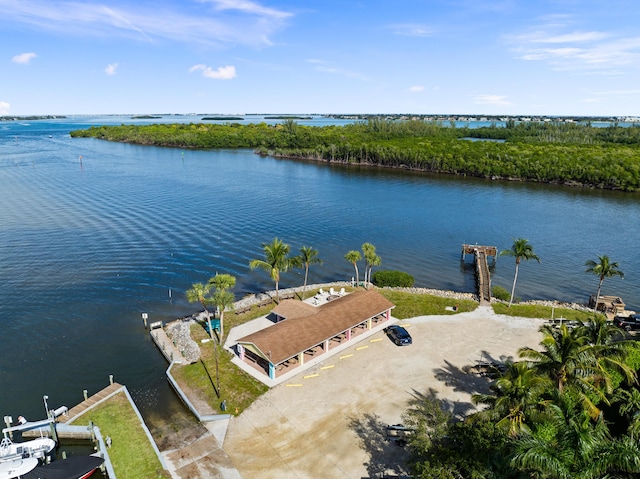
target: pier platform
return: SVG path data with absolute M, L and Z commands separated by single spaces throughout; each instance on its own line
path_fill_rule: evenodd
M 124 386 L 115 382 L 105 388 L 70 409 L 62 422 L 66 423 L 70 423 L 74 420 L 99 403 L 122 391 Z

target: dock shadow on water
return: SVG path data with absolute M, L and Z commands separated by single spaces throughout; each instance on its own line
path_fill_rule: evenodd
M 366 413 L 360 416 L 351 417 L 349 421 L 349 428 L 356 433 L 360 441 L 360 446 L 369 455 L 369 461 L 365 464 L 369 478 L 373 478 L 393 476 L 403 477 L 408 476 L 409 472 L 408 465 L 409 453 L 407 449 L 388 439 L 386 435 L 386 429 L 389 424 L 382 422 L 378 415 Z

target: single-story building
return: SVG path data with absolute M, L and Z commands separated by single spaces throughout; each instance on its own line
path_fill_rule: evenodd
M 298 300 L 283 300 L 272 312 L 276 319 L 276 323 L 266 328 L 239 339 L 236 345 L 236 351 L 240 359 L 254 365 L 260 370 L 264 371 L 271 379 L 275 379 L 278 373 L 290 368 L 304 364 L 305 359 L 323 353 L 371 329 L 373 325 L 391 319 L 390 310 L 396 306 L 376 291 L 369 290 L 351 293 L 316 307 Z

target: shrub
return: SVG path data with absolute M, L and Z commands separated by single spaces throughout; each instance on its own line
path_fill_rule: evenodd
M 414 278 L 407 273 L 395 270 L 379 270 L 374 273 L 372 277 L 372 283 L 379 287 L 412 287 L 414 284 Z
M 509 301 L 510 297 L 510 293 L 504 288 L 500 286 L 493 286 L 492 291 L 492 295 L 496 298 L 500 300 L 507 301 Z

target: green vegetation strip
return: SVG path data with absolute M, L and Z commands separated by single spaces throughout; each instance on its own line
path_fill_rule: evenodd
M 530 304 L 521 305 L 515 304 L 510 307 L 507 304 L 499 303 L 492 304 L 495 313 L 500 314 L 521 317 L 532 318 L 551 319 L 553 309 L 553 318 L 558 319 L 562 318 L 568 320 L 575 320 L 585 322 L 597 315 L 592 312 L 583 311 L 567 308 L 553 308 L 549 306 Z M 597 313 L 601 318 L 604 315 Z
M 171 124 L 100 126 L 70 132 L 72 137 L 92 137 L 113 141 L 182 148 L 253 148 L 260 154 L 362 165 L 371 165 L 478 177 L 576 185 L 632 191 L 640 188 L 640 126 L 599 128 L 584 124 L 507 122 L 506 127 L 458 128 L 454 125 L 446 126 L 438 122 L 410 121 L 386 121 L 378 119 L 348 125 L 315 127 L 298 125 L 292 118 L 278 124 Z M 469 139 L 494 140 L 499 141 L 466 141 Z
M 451 315 L 463 312 L 467 312 L 475 310 L 478 306 L 478 302 L 471 300 L 460 300 L 453 298 L 448 298 L 424 294 L 419 294 L 397 291 L 381 289 L 377 291 L 396 305 L 391 314 L 398 319 L 404 319 L 418 316 L 429 315 Z M 445 308 L 457 306 L 457 311 L 448 310 Z
M 131 406 L 125 394 L 121 392 L 113 396 L 81 416 L 78 420 L 74 421 L 74 425 L 83 425 L 92 422 L 98 426 L 104 439 L 108 436 L 112 439 L 112 446 L 108 451 L 114 470 L 118 479 L 161 478 L 171 477 L 164 470 L 135 412 Z

